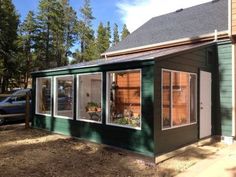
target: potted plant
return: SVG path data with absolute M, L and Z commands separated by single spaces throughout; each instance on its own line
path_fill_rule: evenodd
M 93 102 L 88 102 L 86 108 L 86 112 L 101 112 L 101 107 L 99 107 L 99 105 L 97 103 Z

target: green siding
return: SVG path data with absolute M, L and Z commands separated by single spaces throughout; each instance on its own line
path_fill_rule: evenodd
M 33 126 L 37 128 L 47 129 L 47 130 L 84 139 L 86 139 L 94 142 L 107 144 L 131 150 L 149 156 L 154 156 L 154 138 L 153 118 L 154 86 L 154 62 L 147 61 L 149 62 L 142 62 L 126 64 L 115 64 L 108 66 L 98 67 L 89 69 L 89 68 L 84 69 L 80 70 L 76 69 L 76 70 L 37 74 L 37 76 L 46 76 L 66 74 L 67 72 L 75 74 L 85 72 L 99 71 L 103 72 L 103 119 L 102 124 L 91 123 L 79 121 L 76 121 L 74 115 L 74 120 L 61 119 L 52 117 L 47 117 L 36 115 L 34 115 Z M 141 130 L 132 129 L 113 126 L 107 125 L 105 124 L 106 120 L 105 114 L 106 102 L 106 71 L 117 70 L 130 69 L 134 69 L 139 67 L 142 71 L 142 119 Z M 33 92 L 35 93 L 35 89 Z
M 232 136 L 232 47 L 231 43 L 222 43 L 224 44 L 220 44 L 217 46 L 218 52 L 219 73 L 219 84 L 220 104 L 220 114 L 221 124 L 218 130 L 218 133 L 225 136 Z
M 61 71 L 56 71 L 33 74 L 33 92 L 35 96 L 35 78 L 38 77 L 95 72 L 103 72 L 103 119 L 102 124 L 88 123 L 75 120 L 76 114 L 74 112 L 74 120 L 58 119 L 58 118 L 33 115 L 33 126 L 37 128 L 47 129 L 47 130 L 89 140 L 94 142 L 107 144 L 131 150 L 150 156 L 156 155 L 170 151 L 187 144 L 198 141 L 199 135 L 199 123 L 193 125 L 161 131 L 161 68 L 189 72 L 198 74 L 198 84 L 200 70 L 208 71 L 212 73 L 212 134 L 230 136 L 232 131 L 232 116 L 231 112 L 232 108 L 232 81 L 231 44 L 228 42 L 192 50 L 181 53 L 160 58 L 155 61 L 131 62 L 120 64 L 105 65 L 96 67 L 77 69 L 73 69 Z M 137 130 L 106 125 L 105 109 L 106 107 L 106 72 L 115 70 L 136 69 L 139 68 L 142 70 L 142 130 Z M 209 65 L 207 62 L 207 50 L 213 51 L 214 55 L 214 64 Z M 198 85 L 198 102 L 199 100 L 199 83 Z M 199 121 L 199 105 L 198 107 L 198 123 Z M 33 96 L 33 104 L 36 102 Z M 76 79 L 75 84 L 76 87 Z
M 161 119 L 161 79 L 161 75 L 162 69 L 166 69 L 182 71 L 194 73 L 198 74 L 198 81 L 199 79 L 199 70 L 205 70 L 211 73 L 215 65 L 207 65 L 207 50 L 216 51 L 214 46 L 210 46 L 207 48 L 197 49 L 173 56 L 163 58 L 162 60 L 157 60 L 155 66 L 156 70 L 155 77 L 156 75 L 155 82 L 155 108 L 157 108 L 154 113 L 155 131 L 155 151 L 156 155 L 171 151 L 177 148 L 197 141 L 199 136 L 199 130 L 198 123 L 192 125 L 166 130 L 162 130 Z M 198 93 L 199 91 L 199 83 L 198 85 Z M 199 115 L 199 107 L 198 109 L 198 117 Z M 198 95 L 199 98 L 199 92 Z

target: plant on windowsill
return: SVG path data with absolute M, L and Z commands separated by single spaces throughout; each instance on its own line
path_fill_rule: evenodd
M 168 117 L 164 117 L 163 120 L 163 125 L 166 126 L 170 126 L 170 118 Z
M 134 116 L 130 117 L 124 117 L 116 119 L 114 121 L 115 124 L 125 125 L 133 127 L 139 127 L 140 125 L 140 116 L 136 117 L 132 117 Z
M 93 102 L 88 102 L 86 108 L 85 106 L 86 112 L 101 112 L 101 107 L 99 107 L 99 105 L 97 103 Z

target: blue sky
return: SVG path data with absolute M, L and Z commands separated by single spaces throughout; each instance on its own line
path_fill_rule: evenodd
M 190 7 L 195 5 L 207 2 L 212 0 L 91 0 L 91 4 L 93 11 L 93 13 L 96 18 L 93 23 L 94 29 L 96 30 L 99 23 L 101 21 L 105 23 L 110 20 L 112 26 L 115 22 L 118 24 L 120 31 L 123 25 L 123 24 L 127 24 L 128 29 L 132 32 L 140 26 L 151 18 L 156 16 L 175 11 L 177 9 Z M 23 18 L 20 19 L 24 19 L 24 18 L 30 9 L 36 12 L 39 0 L 13 0 L 14 5 L 15 3 L 16 8 Z M 70 0 L 70 3 L 74 9 L 78 12 L 83 3 L 83 0 Z
M 98 25 L 101 21 L 106 24 L 108 20 L 109 21 L 113 27 L 113 23 L 117 23 L 121 31 L 123 23 L 121 19 L 122 19 L 122 16 L 117 6 L 118 0 L 91 0 L 91 5 L 93 10 L 93 14 L 96 18 L 93 22 L 94 29 L 96 30 Z M 14 5 L 15 5 L 18 12 L 21 16 L 21 20 L 23 21 L 29 10 L 33 10 L 36 13 L 39 1 L 40 0 L 13 0 Z M 72 7 L 76 10 L 77 14 L 79 14 L 79 10 L 82 6 L 83 4 L 83 0 L 70 0 L 70 3 Z

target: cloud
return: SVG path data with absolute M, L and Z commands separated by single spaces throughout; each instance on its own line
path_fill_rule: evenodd
M 209 2 L 209 0 L 135 0 L 131 3 L 130 1 L 125 0 L 121 0 L 115 5 L 118 7 L 123 23 L 127 24 L 128 29 L 132 32 L 139 27 L 144 23 L 150 19 L 150 18 L 164 14 L 175 11 L 178 9 L 185 8 L 200 4 L 207 2 Z

